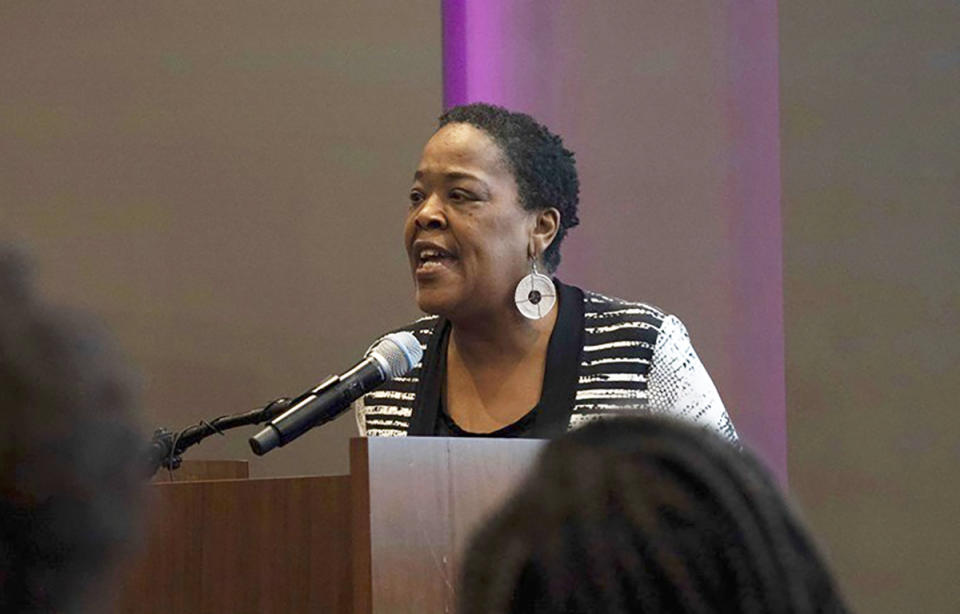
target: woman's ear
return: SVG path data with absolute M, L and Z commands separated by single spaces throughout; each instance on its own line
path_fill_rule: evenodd
M 558 209 L 554 208 L 548 208 L 537 212 L 532 239 L 532 246 L 536 255 L 541 257 L 559 232 L 561 215 Z

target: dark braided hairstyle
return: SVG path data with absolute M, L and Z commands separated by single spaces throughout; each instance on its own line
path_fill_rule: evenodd
M 578 225 L 579 182 L 573 153 L 565 148 L 561 138 L 527 114 L 512 112 L 504 108 L 482 103 L 474 103 L 449 109 L 438 119 L 440 128 L 452 123 L 467 123 L 489 135 L 502 151 L 516 181 L 521 205 L 528 210 L 535 211 L 556 208 L 560 213 L 560 226 L 556 236 L 543 255 L 545 265 L 550 272 L 555 271 L 560 261 L 559 247 L 568 230 Z
M 459 594 L 459 614 L 609 614 L 630 613 L 833 614 L 847 611 L 835 584 L 809 537 L 758 460 L 701 428 L 657 418 L 632 418 L 595 422 L 548 444 L 534 471 L 509 502 L 476 533 L 466 554 Z
M 134 413 L 129 377 L 96 328 L 75 314 L 50 307 L 33 293 L 22 258 L 14 250 L 0 246 L 0 613 L 81 612 L 93 596 L 88 587 L 95 586 L 125 544 L 138 535 L 143 467 L 140 457 L 142 439 Z

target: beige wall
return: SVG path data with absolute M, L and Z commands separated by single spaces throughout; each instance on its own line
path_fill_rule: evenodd
M 791 484 L 860 613 L 956 612 L 960 602 L 956 573 L 960 566 L 960 491 L 957 486 L 960 463 L 960 338 L 960 240 L 960 155 L 958 122 L 960 5 L 950 0 L 917 3 L 848 0 L 820 2 L 780 1 L 782 151 L 785 261 L 785 292 L 789 468 Z
M 281 394 L 295 394 L 355 362 L 377 334 L 416 315 L 400 236 L 408 181 L 442 104 L 439 0 L 343 2 L 163 2 L 5 3 L 0 21 L 0 237 L 17 239 L 32 251 L 44 288 L 58 299 L 90 308 L 114 328 L 131 358 L 142 368 L 148 423 L 180 429 L 197 420 L 251 409 Z M 356 428 L 348 417 L 252 464 L 253 475 L 304 474 L 346 471 L 346 439 Z M 250 433 L 237 430 L 191 450 L 186 458 L 253 458 L 245 442 Z

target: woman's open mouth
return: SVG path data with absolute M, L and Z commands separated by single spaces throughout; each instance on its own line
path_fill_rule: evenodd
M 426 279 L 450 269 L 457 258 L 453 253 L 433 241 L 419 240 L 413 246 L 415 269 L 415 275 L 418 279 Z
M 416 262 L 416 268 L 415 272 L 418 277 L 423 276 L 429 276 L 443 271 L 451 266 L 455 259 L 450 253 L 438 248 L 425 248 L 418 251 Z

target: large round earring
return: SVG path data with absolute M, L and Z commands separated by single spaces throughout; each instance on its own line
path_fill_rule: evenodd
M 551 278 L 538 272 L 535 258 L 532 262 L 532 272 L 521 279 L 516 288 L 514 299 L 517 308 L 524 317 L 535 320 L 543 318 L 550 313 L 556 302 L 556 288 Z

